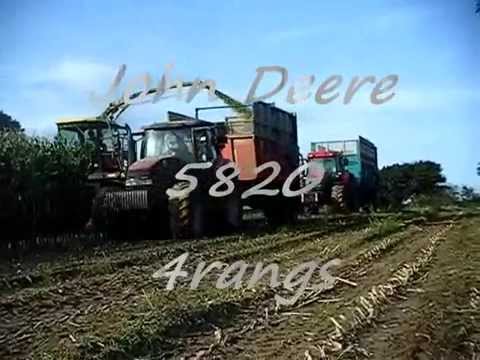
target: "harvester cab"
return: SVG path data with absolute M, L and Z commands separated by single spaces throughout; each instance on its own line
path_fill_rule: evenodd
M 135 160 L 135 145 L 132 133 L 128 125 L 121 125 L 116 123 L 112 123 L 100 116 L 96 117 L 80 118 L 68 118 L 57 120 L 58 137 L 67 141 L 77 143 L 82 145 L 89 144 L 91 145 L 93 153 L 91 164 L 91 172 L 88 177 L 89 182 L 97 186 L 102 186 L 113 183 L 124 182 L 128 166 L 131 163 Z

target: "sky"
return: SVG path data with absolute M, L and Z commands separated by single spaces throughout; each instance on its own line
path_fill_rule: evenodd
M 217 88 L 240 100 L 244 100 L 260 66 L 281 66 L 288 70 L 288 83 L 282 91 L 266 100 L 297 114 L 300 148 L 305 155 L 311 141 L 349 139 L 364 136 L 377 145 L 380 166 L 422 160 L 440 162 L 449 183 L 465 184 L 480 188 L 480 178 L 476 173 L 476 165 L 480 158 L 478 139 L 480 135 L 480 15 L 475 14 L 474 0 L 424 0 L 312 1 L 308 2 L 276 1 L 112 1 L 47 1 L 21 0 L 0 2 L 0 33 L 3 43 L 0 59 L 0 109 L 19 120 L 30 134 L 49 136 L 56 132 L 55 122 L 59 117 L 99 115 L 106 103 L 100 99 L 107 91 L 121 64 L 127 65 L 126 75 L 114 96 L 120 96 L 133 81 L 147 72 L 157 84 L 169 63 L 172 67 L 171 77 L 185 80 L 214 79 Z M 196 106 L 222 105 L 220 101 L 209 101 L 206 93 L 201 93 L 189 104 L 174 98 L 132 107 L 119 119 L 135 129 L 163 118 L 167 110 L 193 114 Z M 375 76 L 377 80 L 392 74 L 399 76 L 392 100 L 380 105 L 373 105 L 368 98 L 373 85 L 365 86 L 347 106 L 341 100 L 350 81 L 355 76 Z M 316 104 L 314 95 L 321 82 L 333 75 L 342 75 L 339 98 L 328 104 Z M 311 89 L 312 96 L 302 103 L 290 104 L 286 101 L 288 89 L 298 78 L 315 75 Z M 257 93 L 267 92 L 277 81 L 274 75 L 267 74 Z

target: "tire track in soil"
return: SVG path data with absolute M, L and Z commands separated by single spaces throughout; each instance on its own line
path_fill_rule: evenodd
M 115 247 L 111 254 L 104 251 L 97 251 L 93 257 L 79 260 L 74 259 L 59 266 L 50 267 L 49 263 L 38 264 L 35 269 L 27 271 L 21 275 L 8 276 L 0 278 L 0 283 L 4 284 L 5 288 L 2 292 L 15 290 L 19 288 L 39 287 L 44 286 L 43 282 L 60 281 L 65 281 L 80 277 L 94 276 L 99 272 L 106 274 L 132 266 L 141 266 L 151 264 L 151 262 L 174 253 L 180 254 L 186 251 L 193 253 L 198 253 L 216 248 L 225 251 L 234 252 L 248 244 L 253 247 L 275 239 L 279 237 L 278 232 L 272 233 L 263 232 L 259 236 L 250 233 L 195 240 L 185 240 L 178 242 L 166 241 L 156 245 L 157 241 L 153 244 L 136 247 L 126 246 L 126 250 L 121 247 L 118 251 Z M 346 221 L 325 225 L 324 221 L 308 221 L 303 228 L 293 229 L 283 234 L 287 237 L 300 235 L 306 231 L 313 231 L 320 226 L 327 228 L 322 231 L 332 231 L 351 228 L 367 222 L 363 218 L 353 218 Z M 45 271 L 39 271 L 38 267 L 47 267 Z
M 387 357 L 400 360 L 417 359 L 471 360 L 480 358 L 480 280 L 478 273 L 480 266 L 480 244 L 478 240 L 480 236 L 480 220 L 466 222 L 450 233 L 437 249 L 432 261 L 424 275 L 414 280 L 410 288 L 405 288 L 397 298 L 383 310 L 374 326 L 368 328 L 351 339 L 351 350 L 343 355 L 344 359 L 357 359 L 361 354 L 368 355 L 370 359 L 383 359 Z
M 45 338 L 49 336 L 48 344 L 53 343 L 71 334 L 73 328 L 76 334 L 87 334 L 91 332 L 105 313 L 116 313 L 107 317 L 111 320 L 116 319 L 121 320 L 122 314 L 128 313 L 129 309 L 137 307 L 140 303 L 144 303 L 143 291 L 150 288 L 157 288 L 158 284 L 151 277 L 153 264 L 145 267 L 133 266 L 111 273 L 65 281 L 58 286 L 45 289 L 23 289 L 14 294 L 0 299 L 0 316 L 5 322 L 0 328 L 7 333 L 16 335 L 3 344 L 9 349 L 23 349 L 23 353 L 28 352 L 35 348 L 37 342 L 41 343 Z M 294 242 L 306 241 L 325 233 L 325 229 L 293 238 L 288 236 L 286 240 L 274 241 L 280 236 L 275 234 L 267 235 L 272 238 L 272 245 L 263 247 L 265 251 Z M 255 239 L 245 239 L 252 247 L 260 242 L 265 241 L 265 237 Z M 233 249 L 240 247 L 244 244 L 235 243 Z M 200 259 L 203 254 L 199 252 L 196 256 Z M 208 249 L 209 253 L 215 251 Z
M 373 241 L 371 233 L 363 229 L 348 234 L 342 233 L 334 234 L 326 237 L 318 238 L 283 251 L 269 255 L 269 257 L 260 259 L 266 264 L 274 261 L 282 265 L 287 269 L 292 268 L 300 263 L 314 259 L 321 260 L 317 263 L 323 263 L 330 259 L 337 257 L 341 254 L 350 254 L 355 247 L 360 247 L 364 251 L 359 252 L 366 258 L 372 248 L 376 248 L 377 244 Z M 394 234 L 402 229 L 398 229 L 391 235 L 392 243 L 400 241 L 419 230 L 412 228 L 401 234 Z M 205 347 L 205 337 L 194 333 L 191 337 L 200 339 L 196 345 L 191 342 L 186 346 L 190 348 L 199 348 L 198 351 Z M 259 304 L 249 304 L 241 310 L 251 316 L 252 312 L 255 318 Z M 233 320 L 245 323 L 249 323 L 251 319 L 247 316 L 240 314 L 241 319 L 234 318 Z M 271 304 L 274 294 L 272 291 L 266 299 L 262 297 L 261 301 Z M 281 277 L 287 273 L 285 271 L 281 272 Z M 211 335 L 207 330 L 207 337 Z M 190 354 L 197 351 L 189 351 Z M 180 355 L 175 356 L 177 359 Z
M 330 319 L 334 325 L 334 330 L 329 334 L 324 335 L 324 339 L 320 339 L 320 344 L 314 348 L 320 352 L 320 357 L 331 359 L 343 356 L 345 352 L 350 350 L 352 346 L 349 342 L 352 336 L 374 322 L 381 310 L 393 300 L 394 300 L 403 287 L 412 282 L 419 274 L 423 273 L 430 262 L 435 251 L 440 242 L 444 239 L 444 234 L 451 229 L 452 224 L 441 229 L 429 237 L 427 245 L 419 251 L 418 255 L 413 260 L 402 264 L 393 272 L 389 278 L 370 287 L 368 291 L 358 295 L 354 301 L 348 309 L 343 311 L 338 315 Z
M 285 250 L 282 247 L 278 253 L 268 254 L 268 256 L 255 256 L 257 261 L 261 261 L 265 264 L 269 264 L 275 262 L 285 266 L 286 269 L 292 268 L 300 263 L 312 260 L 312 255 L 317 259 L 321 258 L 323 259 L 336 257 L 336 254 L 347 252 L 356 246 L 366 245 L 368 250 L 371 246 L 368 241 L 373 242 L 375 238 L 369 230 L 369 228 L 358 230 L 347 234 L 343 232 L 313 239 L 307 242 L 303 241 L 302 243 Z M 250 300 L 244 304 L 237 304 L 242 308 L 237 311 L 242 311 L 241 317 L 247 313 L 252 314 L 255 318 L 258 305 L 258 301 L 252 304 Z M 246 321 L 249 319 L 237 319 L 236 314 L 230 314 L 230 320 L 235 321 L 239 320 Z M 280 268 L 280 279 L 283 280 L 284 276 L 287 273 Z M 242 258 L 239 256 L 226 258 L 233 261 Z M 274 293 L 272 291 L 267 300 L 269 303 L 273 298 Z M 202 337 L 199 333 L 193 333 L 191 337 Z M 173 358 L 180 358 L 178 351 L 171 354 L 176 353 Z M 392 231 L 392 234 L 401 231 L 401 228 Z M 264 296 L 259 300 L 266 301 Z M 292 245 L 295 245 L 295 241 L 291 241 Z M 147 358 L 157 358 L 156 356 L 150 357 Z M 211 285 L 216 281 L 213 279 Z M 304 259 L 299 262 L 299 258 Z M 187 327 L 182 330 L 186 331 Z M 203 335 L 203 343 L 205 339 Z M 246 278 L 249 278 L 248 273 Z
M 194 247 L 168 249 L 164 249 L 163 256 L 173 259 L 187 251 L 191 254 L 190 259 L 189 266 L 194 267 L 198 261 L 202 260 L 209 261 L 219 260 L 225 262 L 248 257 L 254 255 L 259 255 L 273 251 L 277 249 L 287 247 L 293 243 L 299 243 L 325 236 L 332 230 L 321 230 L 292 236 L 292 234 L 272 235 L 265 237 L 253 239 L 247 239 L 243 242 L 232 243 L 227 249 L 212 249 L 208 248 L 206 253 L 199 252 L 200 248 Z M 64 296 L 57 295 L 68 294 L 70 289 L 79 287 L 83 288 L 88 287 L 102 287 L 104 283 L 117 284 L 115 281 L 116 275 L 120 273 L 126 277 L 140 278 L 146 273 L 152 273 L 159 267 L 150 261 L 147 265 L 132 265 L 124 269 L 120 269 L 115 273 L 109 271 L 101 274 L 78 278 L 65 281 L 59 285 L 33 289 L 27 288 L 19 290 L 13 295 L 4 297 L 0 305 L 11 305 L 15 302 L 28 302 L 31 300 L 41 301 L 43 299 L 48 299 L 52 296 L 56 297 L 56 301 L 64 302 Z M 146 279 L 151 283 L 156 282 L 150 278 Z M 157 253 L 154 258 L 160 263 Z M 118 284 L 123 287 L 125 283 L 120 281 Z M 141 283 L 137 287 L 145 286 L 145 283 Z
M 347 285 L 340 284 L 335 287 L 334 291 L 326 293 L 326 300 L 342 296 L 342 302 L 316 305 L 315 303 L 300 310 L 309 314 L 308 316 L 289 316 L 286 321 L 263 329 L 250 331 L 242 334 L 242 338 L 228 346 L 228 353 L 220 352 L 222 358 L 242 358 L 255 357 L 268 359 L 273 358 L 281 358 L 286 349 L 301 346 L 305 337 L 313 337 L 318 336 L 324 331 L 328 330 L 330 323 L 326 314 L 331 313 L 336 313 L 357 296 L 361 289 L 383 280 L 388 277 L 393 269 L 401 264 L 404 260 L 414 256 L 427 242 L 427 236 L 422 231 L 411 237 L 409 232 L 403 233 L 399 236 L 387 237 L 392 241 L 385 241 L 383 246 L 379 246 L 379 242 L 367 245 L 366 249 L 361 249 L 347 260 L 346 267 L 339 270 L 342 278 L 347 278 L 356 282 L 358 286 L 354 288 Z M 189 343 L 191 348 L 186 355 L 192 355 L 202 347 L 197 344 Z M 231 333 L 242 331 L 242 328 L 232 329 Z M 295 357 L 294 353 L 284 358 Z M 196 342 L 202 342 L 197 337 Z
M 130 258 L 128 267 L 118 269 L 116 273 L 112 272 L 116 269 L 108 267 L 108 271 L 97 274 L 92 270 L 87 272 L 85 276 L 66 280 L 58 285 L 53 285 L 42 288 L 29 288 L 21 289 L 11 296 L 4 296 L 0 304 L 8 305 L 20 298 L 26 301 L 48 299 L 50 295 L 56 296 L 58 289 L 60 294 L 67 294 L 69 289 L 90 287 L 89 285 L 101 287 L 103 285 L 102 280 L 115 285 L 115 277 L 127 278 L 130 274 L 133 278 L 142 277 L 143 273 L 153 273 L 159 265 L 176 257 L 187 251 L 191 254 L 189 260 L 190 265 L 194 265 L 201 260 L 210 261 L 219 260 L 225 262 L 248 257 L 249 256 L 272 252 L 277 249 L 323 237 L 333 232 L 344 233 L 352 224 L 347 224 L 346 229 L 333 227 L 306 233 L 296 231 L 291 233 L 271 234 L 255 238 L 244 238 L 236 242 L 230 242 L 217 250 L 218 245 L 211 248 L 210 243 L 217 244 L 217 239 L 213 239 L 207 243 L 203 243 L 199 246 L 192 241 L 182 244 L 187 247 L 162 248 L 162 253 L 149 254 L 149 262 L 143 261 L 136 265 Z M 94 264 L 102 270 L 104 264 Z M 57 296 L 56 301 L 62 301 L 63 296 Z M 152 264 L 152 258 L 156 260 L 157 264 Z M 167 256 L 169 260 L 159 259 Z M 148 279 L 153 284 L 154 280 Z M 115 276 L 121 273 L 122 276 Z M 120 282 L 121 286 L 125 285 Z

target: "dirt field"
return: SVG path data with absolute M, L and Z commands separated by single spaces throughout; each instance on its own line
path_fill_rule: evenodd
M 480 359 L 480 217 L 451 214 L 431 222 L 413 215 L 400 220 L 389 216 L 372 219 L 365 216 L 338 217 L 304 220 L 297 226 L 273 231 L 254 229 L 244 234 L 184 242 L 156 241 L 98 247 L 78 255 L 28 259 L 2 264 L 2 290 L 0 294 L 0 359 L 289 359 Z M 200 283 L 197 290 L 189 289 L 191 277 L 198 263 L 219 261 L 231 264 L 240 259 L 253 266 L 258 262 L 279 264 L 281 278 L 285 277 L 290 269 L 304 262 L 314 260 L 321 264 L 337 257 L 343 262 L 333 273 L 336 278 L 334 285 L 321 291 L 310 288 L 291 306 L 278 306 L 274 298 L 277 293 L 289 298 L 294 292 L 281 287 L 272 289 L 264 282 L 253 289 L 243 286 L 238 289 L 218 289 L 214 286 L 220 272 L 211 271 Z M 151 274 L 185 252 L 190 252 L 184 268 L 191 276 L 180 280 L 173 291 L 164 290 L 168 279 L 154 279 Z M 321 280 L 317 271 L 309 283 L 318 284 Z

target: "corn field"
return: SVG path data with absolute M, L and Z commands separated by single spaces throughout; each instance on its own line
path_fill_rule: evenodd
M 0 133 L 0 223 L 2 227 L 2 234 L 1 247 L 14 248 L 20 245 L 29 247 L 37 236 L 72 231 L 80 228 L 88 215 L 91 192 L 86 185 L 86 181 L 89 166 L 90 150 L 61 140 L 52 140 L 36 137 L 30 137 L 21 132 L 8 131 Z

